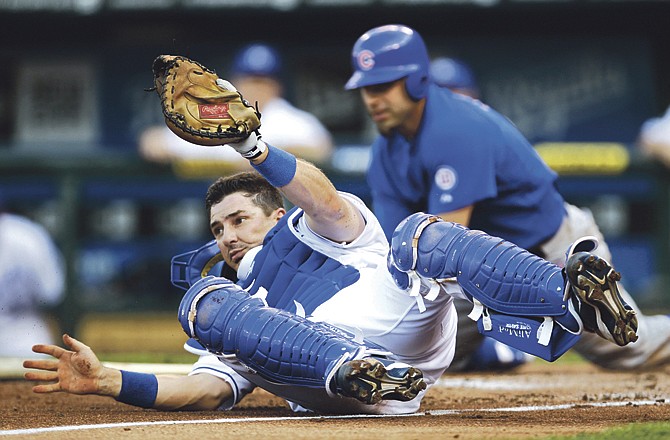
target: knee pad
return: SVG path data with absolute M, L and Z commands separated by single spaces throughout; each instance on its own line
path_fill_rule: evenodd
M 194 283 L 188 290 L 181 301 L 178 314 L 178 318 L 184 332 L 190 337 L 195 339 L 209 351 L 216 354 L 234 354 L 237 349 L 232 324 L 236 324 L 245 317 L 247 310 L 264 307 L 265 303 L 259 298 L 252 298 L 248 293 L 226 278 L 207 276 Z
M 414 271 L 419 277 L 442 279 L 455 277 L 466 294 L 492 309 L 503 313 L 539 316 L 553 316 L 565 314 L 567 302 L 564 298 L 565 282 L 560 268 L 511 243 L 476 230 L 469 229 L 459 224 L 444 221 L 437 217 L 419 213 L 410 216 L 398 225 L 393 235 L 391 251 L 394 265 L 403 272 Z
M 408 272 L 416 268 L 418 256 L 418 248 L 417 243 L 425 228 L 433 222 L 442 221 L 437 217 L 420 212 L 411 215 L 406 218 L 397 226 L 392 235 L 391 242 L 391 253 L 393 261 L 393 265 L 403 272 Z

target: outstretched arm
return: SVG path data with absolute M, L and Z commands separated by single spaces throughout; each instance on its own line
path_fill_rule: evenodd
M 192 60 L 182 57 L 162 55 L 155 60 L 152 66 L 156 90 L 161 98 L 161 102 L 167 125 L 176 135 L 189 142 L 205 146 L 228 145 L 249 161 L 272 185 L 279 189 L 290 202 L 304 210 L 309 227 L 319 235 L 338 242 L 351 242 L 361 234 L 364 228 L 363 216 L 338 194 L 333 185 L 321 171 L 307 162 L 297 161 L 295 156 L 283 150 L 267 145 L 260 139 L 261 115 L 255 107 L 245 100 L 237 89 L 228 81 L 218 77 L 214 71 Z M 296 127 L 286 127 L 288 131 Z M 198 99 L 192 99 L 194 93 Z
M 66 392 L 79 395 L 90 394 L 109 396 L 126 403 L 166 410 L 212 410 L 217 408 L 225 401 L 232 397 L 232 390 L 229 384 L 217 377 L 206 374 L 200 374 L 191 376 L 153 375 L 133 373 L 140 380 L 155 381 L 157 388 L 154 401 L 148 405 L 139 402 L 146 402 L 146 396 L 132 394 L 142 392 L 143 388 L 128 390 L 128 382 L 124 383 L 124 373 L 120 370 L 104 366 L 90 347 L 66 334 L 63 340 L 68 349 L 53 345 L 33 345 L 33 352 L 50 355 L 55 359 L 25 360 L 23 367 L 39 370 L 26 372 L 24 376 L 27 380 L 40 382 L 32 388 L 37 393 Z M 125 384 L 127 389 L 122 397 L 122 390 Z M 138 398 L 137 402 L 133 401 L 134 396 Z

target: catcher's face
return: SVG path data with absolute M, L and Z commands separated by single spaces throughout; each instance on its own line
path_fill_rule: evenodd
M 361 97 L 372 120 L 381 134 L 386 135 L 390 134 L 393 130 L 397 130 L 406 137 L 413 138 L 419 127 L 425 100 L 417 102 L 412 100 L 406 92 L 404 79 L 360 88 Z
M 244 255 L 251 249 L 262 244 L 264 237 L 286 212 L 284 208 L 279 208 L 272 212 L 268 217 L 261 208 L 252 202 L 251 198 L 238 192 L 227 196 L 220 202 L 212 206 L 210 217 L 210 228 L 226 263 L 236 271 Z

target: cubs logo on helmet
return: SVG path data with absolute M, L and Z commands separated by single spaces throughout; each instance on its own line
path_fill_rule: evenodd
M 357 60 L 359 69 L 365 71 L 369 70 L 373 68 L 375 63 L 374 58 L 374 53 L 368 50 L 363 50 L 357 55 Z

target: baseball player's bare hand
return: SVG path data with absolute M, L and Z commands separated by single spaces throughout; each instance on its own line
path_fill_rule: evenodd
M 42 371 L 31 371 L 24 374 L 25 379 L 43 383 L 33 387 L 33 391 L 37 393 L 47 393 L 63 391 L 75 394 L 114 394 L 109 388 L 110 376 L 114 375 L 114 371 L 104 367 L 95 354 L 89 347 L 77 340 L 66 334 L 62 338 L 69 350 L 53 345 L 36 345 L 32 348 L 34 352 L 50 355 L 55 359 L 25 360 L 22 366 Z

